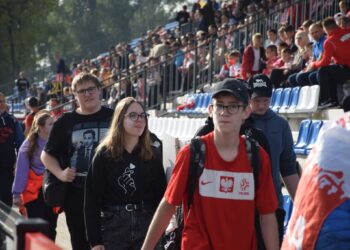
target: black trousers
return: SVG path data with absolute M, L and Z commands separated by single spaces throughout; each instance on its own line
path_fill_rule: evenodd
M 84 211 L 83 207 L 84 197 L 84 188 L 75 188 L 73 187 L 68 191 L 64 207 L 66 217 L 66 221 L 70 235 L 71 239 L 72 249 L 75 250 L 89 250 L 90 248 L 89 244 L 86 237 L 86 232 L 84 220 Z
M 331 65 L 323 67 L 322 67 L 318 70 L 318 74 L 317 76 L 320 86 L 320 102 L 321 102 L 329 100 L 338 102 L 342 99 L 343 95 L 340 90 L 338 94 L 337 88 L 338 89 L 342 89 L 338 87 L 342 85 L 346 80 L 350 80 L 350 69 L 347 67 L 339 65 Z
M 273 83 L 274 88 L 281 88 L 286 80 L 287 80 L 289 75 L 299 72 L 296 70 L 289 70 L 289 71 L 285 76 L 284 73 L 284 69 L 274 69 L 271 71 L 270 78 L 272 85 Z
M 1 170 L 0 173 L 0 200 L 10 207 L 12 206 L 12 190 L 11 192 L 13 182 L 14 180 L 14 174 L 13 169 L 9 168 L 8 170 Z
M 38 199 L 37 199 L 26 204 L 25 205 L 28 217 L 31 218 L 41 218 L 47 221 L 49 224 L 50 229 L 49 230 L 49 236 L 54 242 L 56 235 L 56 230 L 58 214 L 53 213 L 53 208 L 45 204 L 43 197 L 42 192 L 40 189 L 39 194 Z

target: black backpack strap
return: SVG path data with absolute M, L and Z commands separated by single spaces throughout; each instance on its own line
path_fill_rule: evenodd
M 198 182 L 199 177 L 202 173 L 204 168 L 206 150 L 204 142 L 199 138 L 201 137 L 196 137 L 191 140 L 190 145 L 190 152 L 191 154 L 190 159 L 190 163 L 188 177 L 188 209 L 189 209 L 193 201 L 193 197 L 196 186 Z
M 255 188 L 256 190 L 259 184 L 258 181 L 258 179 L 260 172 L 260 160 L 259 145 L 257 141 L 249 137 L 245 137 L 245 142 L 248 159 L 250 163 L 253 170 L 254 180 L 255 186 Z

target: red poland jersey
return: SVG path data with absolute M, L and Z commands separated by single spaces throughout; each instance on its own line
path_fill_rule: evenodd
M 206 151 L 205 168 L 198 182 L 198 188 L 195 189 L 193 202 L 188 213 L 185 213 L 185 223 L 182 240 L 182 249 L 195 250 L 217 249 L 222 250 L 243 250 L 256 249 L 256 241 L 254 221 L 254 206 L 255 204 L 260 214 L 267 214 L 274 213 L 278 205 L 271 174 L 271 170 L 269 158 L 264 150 L 260 148 L 260 152 L 261 168 L 258 181 L 259 185 L 255 195 L 254 179 L 253 172 L 247 156 L 244 139 L 240 137 L 239 152 L 233 161 L 228 162 L 222 159 L 217 150 L 214 144 L 212 132 L 202 138 L 206 145 Z M 182 201 L 187 207 L 187 185 L 190 156 L 189 146 L 187 144 L 179 153 L 176 160 L 174 170 L 165 194 L 165 198 L 167 202 L 173 205 L 180 205 Z

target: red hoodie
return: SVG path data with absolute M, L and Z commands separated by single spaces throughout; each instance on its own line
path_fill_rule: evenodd
M 350 69 L 350 29 L 345 29 L 337 28 L 329 34 L 328 38 L 324 41 L 324 50 L 321 59 L 317 61 L 312 63 L 312 67 L 317 69 L 318 68 L 330 65 L 332 57 L 335 64 L 347 66 Z

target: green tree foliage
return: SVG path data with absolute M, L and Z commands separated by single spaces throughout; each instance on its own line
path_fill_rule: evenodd
M 11 83 L 17 75 L 19 70 L 24 69 L 34 70 L 36 66 L 36 62 L 39 56 L 37 53 L 37 45 L 42 41 L 45 36 L 45 27 L 42 25 L 45 21 L 45 13 L 50 12 L 56 4 L 56 0 L 0 0 L 0 75 L 1 83 Z M 5 85 L 0 88 L 4 91 Z M 7 88 L 10 89 L 9 84 L 7 84 Z
M 163 25 L 175 15 L 170 11 L 179 0 L 43 0 L 0 0 L 0 59 L 0 78 L 1 90 L 7 84 L 12 83 L 19 71 L 25 71 L 30 80 L 36 73 L 38 80 L 42 80 L 43 76 L 39 75 L 37 71 L 38 67 L 37 62 L 44 58 L 50 58 L 53 72 L 55 67 L 53 56 L 54 52 L 60 52 L 66 62 L 77 62 L 84 58 L 94 58 L 99 54 L 107 51 L 121 41 L 127 42 L 134 38 L 138 37 L 149 29 L 153 29 L 158 25 Z M 170 13 L 164 12 L 164 5 L 168 8 Z

